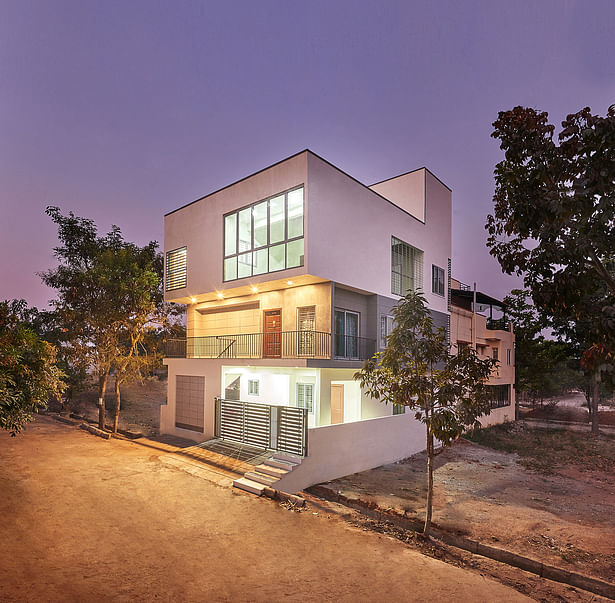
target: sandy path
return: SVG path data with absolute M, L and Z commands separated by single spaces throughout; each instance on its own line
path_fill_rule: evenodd
M 237 493 L 159 461 L 163 451 L 117 440 L 105 441 L 42 416 L 16 439 L 0 433 L 0 478 L 3 545 L 0 549 L 0 601 L 48 600 L 81 601 L 103 600 L 220 601 L 308 600 L 364 601 L 441 600 L 504 601 L 527 600 L 522 595 L 496 582 L 424 556 L 387 537 L 349 527 L 343 522 L 307 512 L 293 514 L 271 501 Z

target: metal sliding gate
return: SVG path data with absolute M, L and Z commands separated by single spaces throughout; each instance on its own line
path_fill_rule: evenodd
M 279 451 L 302 456 L 307 456 L 307 409 L 262 404 L 216 398 L 215 403 L 216 416 L 215 421 L 215 436 L 224 440 L 248 444 L 256 447 Z

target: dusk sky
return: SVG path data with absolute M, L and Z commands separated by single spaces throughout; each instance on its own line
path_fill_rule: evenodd
M 152 239 L 162 242 L 163 214 L 307 147 L 367 185 L 425 165 L 453 190 L 453 275 L 499 297 L 519 283 L 503 274 L 486 249 L 484 221 L 492 206 L 494 164 L 502 158 L 497 142 L 489 136 L 498 111 L 526 104 L 547 111 L 558 126 L 566 114 L 588 106 L 602 115 L 615 100 L 615 1 L 387 1 L 193 1 L 0 1 L 0 298 L 22 298 L 42 308 L 55 293 L 43 287 L 36 273 L 52 267 L 57 228 L 43 212 L 48 204 L 94 220 L 102 233 L 117 223 L 127 239 L 143 244 Z

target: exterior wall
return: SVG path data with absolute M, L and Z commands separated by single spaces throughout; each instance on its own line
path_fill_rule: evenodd
M 260 367 L 272 368 L 270 360 L 251 359 L 247 360 L 235 359 L 181 359 L 165 359 L 164 363 L 168 366 L 167 405 L 161 406 L 160 427 L 160 433 L 176 435 L 200 442 L 214 437 L 215 403 L 215 397 L 221 396 L 225 388 L 222 382 L 223 366 L 252 367 L 255 371 Z M 205 376 L 205 391 L 203 403 L 204 409 L 204 429 L 202 433 L 175 427 L 176 393 L 176 375 L 199 376 Z M 295 359 L 289 360 L 277 359 L 275 370 L 283 371 L 298 368 L 306 368 L 305 360 Z M 262 403 L 273 403 L 263 400 Z M 313 369 L 307 372 L 313 373 Z
M 266 282 L 278 278 L 290 278 L 307 272 L 307 266 L 252 277 L 238 281 L 223 283 L 223 215 L 229 212 L 304 183 L 305 217 L 304 221 L 306 242 L 309 236 L 309 221 L 307 171 L 307 153 L 303 152 L 210 195 L 165 216 L 164 227 L 164 251 L 172 250 L 183 246 L 187 246 L 187 284 L 185 288 L 165 293 L 165 299 L 169 301 L 183 299 L 207 292 L 221 291 L 236 287 L 241 284 Z
M 319 427 L 308 430 L 308 456 L 293 471 L 276 483 L 276 489 L 288 492 L 297 492 L 312 485 L 401 460 L 425 449 L 425 427 L 410 414 L 382 417 L 364 421 Z
M 187 307 L 187 337 L 194 337 L 246 333 L 259 333 L 263 331 L 263 310 L 282 308 L 282 331 L 297 331 L 297 307 L 315 306 L 316 331 L 331 332 L 331 283 L 295 287 L 246 296 L 235 297 L 229 300 L 192 304 Z M 258 308 L 241 309 L 241 304 L 258 303 Z M 199 310 L 220 310 L 220 312 L 202 315 Z M 227 311 L 237 305 L 238 311 L 229 311 Z
M 425 223 L 426 189 L 426 172 L 425 167 L 417 170 L 398 176 L 370 186 L 371 189 L 390 200 L 401 208 L 421 221 Z
M 359 337 L 364 337 L 375 339 L 374 324 L 369 321 L 370 298 L 373 297 L 348 290 L 336 285 L 334 289 L 334 298 L 333 303 L 334 309 L 347 310 L 359 313 L 360 315 Z M 335 332 L 333 327 L 332 332 Z
M 491 414 L 480 419 L 481 425 L 485 426 L 515 420 L 515 368 L 514 347 L 515 337 L 513 331 L 495 330 L 487 329 L 486 317 L 477 313 L 475 317 L 475 339 L 479 358 L 493 357 L 493 347 L 498 350 L 499 365 L 492 374 L 488 382 L 489 385 L 509 385 L 510 406 L 492 409 Z M 451 310 L 451 342 L 454 346 L 458 342 L 473 344 L 472 319 L 472 312 L 452 305 Z M 507 363 L 507 350 L 510 350 L 511 363 Z
M 306 247 L 309 273 L 363 291 L 393 298 L 391 291 L 391 236 L 396 237 L 424 251 L 424 291 L 429 307 L 447 314 L 447 299 L 431 293 L 431 265 L 436 264 L 446 271 L 448 260 L 451 256 L 451 192 L 429 173 L 425 171 L 425 185 L 427 204 L 424 224 L 393 203 L 388 201 L 313 154 L 308 154 L 309 202 Z

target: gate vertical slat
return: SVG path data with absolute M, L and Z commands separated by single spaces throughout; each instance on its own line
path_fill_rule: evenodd
M 219 438 L 251 445 L 258 447 L 286 452 L 304 457 L 307 453 L 307 410 L 296 408 L 226 400 L 221 398 L 216 398 L 215 411 L 215 435 Z

